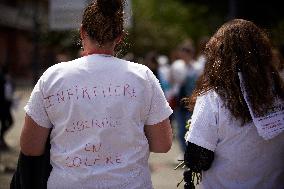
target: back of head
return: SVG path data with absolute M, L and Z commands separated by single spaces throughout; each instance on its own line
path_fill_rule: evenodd
M 180 44 L 179 44 L 177 48 L 178 56 L 179 59 L 183 59 L 186 63 L 189 63 L 194 57 L 195 49 L 193 43 L 193 41 L 189 38 L 185 40 Z
M 209 61 L 217 60 L 216 65 L 219 60 L 219 65 L 225 66 L 227 69 L 229 68 L 233 70 L 237 68 L 241 69 L 243 72 L 247 69 L 266 69 L 272 64 L 270 63 L 272 56 L 272 47 L 268 38 L 266 34 L 252 22 L 240 19 L 235 19 L 224 24 L 214 35 L 209 41 L 206 46 L 206 54 Z M 262 58 L 261 60 L 258 58 Z
M 178 45 L 178 49 L 181 51 L 183 51 L 190 54 L 194 54 L 195 50 L 194 45 L 192 39 L 189 38 L 185 40 L 180 44 Z
M 124 0 L 97 0 L 92 3 L 88 5 L 84 12 L 83 17 L 82 24 L 82 28 L 86 31 L 90 38 L 95 40 L 101 45 L 114 40 L 123 34 L 123 30 L 124 22 L 123 16 Z
M 235 19 L 222 25 L 209 41 L 206 45 L 205 54 L 207 62 L 203 76 L 197 87 L 197 94 L 208 90 L 213 89 L 217 92 L 225 103 L 226 106 L 236 118 L 239 118 L 245 122 L 249 121 L 251 118 L 242 94 L 238 76 L 238 72 L 241 72 L 244 78 L 244 83 L 249 100 L 251 101 L 254 112 L 261 114 L 265 113 L 267 105 L 271 104 L 276 94 L 282 98 L 284 93 L 283 83 L 280 79 L 278 74 L 273 65 L 272 47 L 268 38 L 264 31 L 259 28 L 252 22 L 240 19 Z

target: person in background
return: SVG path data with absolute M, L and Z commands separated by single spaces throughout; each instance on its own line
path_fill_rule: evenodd
M 84 11 L 80 33 L 84 50 L 83 57 L 67 62 L 63 62 L 50 67 L 41 77 L 34 88 L 29 100 L 25 107 L 26 117 L 20 140 L 21 152 L 19 164 L 20 168 L 19 180 L 23 182 L 23 177 L 26 184 L 33 188 L 41 168 L 30 170 L 44 153 L 46 143 L 50 132 L 50 161 L 52 168 L 47 183 L 41 182 L 41 186 L 36 188 L 46 188 L 75 189 L 82 188 L 149 189 L 153 189 L 148 162 L 149 152 L 165 153 L 170 150 L 172 143 L 172 132 L 169 117 L 172 111 L 164 95 L 157 79 L 151 70 L 143 65 L 116 58 L 114 50 L 117 44 L 121 42 L 124 31 L 123 0 L 97 0 L 90 4 Z
M 126 53 L 123 57 L 123 59 L 128 61 L 135 62 L 135 57 L 134 53 L 130 52 Z
M 206 44 L 205 54 L 207 62 L 204 73 L 199 80 L 192 96 L 186 100 L 191 110 L 194 108 L 187 138 L 187 148 L 185 154 L 185 164 L 189 169 L 184 174 L 186 183 L 185 188 L 193 187 L 192 172 L 202 173 L 202 180 L 199 188 L 256 189 L 282 189 L 284 185 L 284 108 L 284 84 L 274 66 L 274 61 L 271 44 L 266 34 L 252 22 L 241 19 L 234 19 L 222 25 Z
M 177 160 L 182 160 L 184 151 L 185 151 L 186 145 L 184 137 L 186 132 L 185 126 L 187 121 L 191 115 L 191 112 L 188 111 L 182 101 L 186 96 L 190 96 L 195 86 L 195 83 L 198 75 L 197 71 L 193 65 L 194 61 L 194 54 L 195 50 L 192 42 L 189 38 L 182 43 L 178 47 L 178 52 L 179 58 L 173 62 L 171 66 L 172 86 L 173 97 L 175 98 L 176 106 L 174 110 L 174 119 L 176 120 L 177 136 L 180 147 L 182 152 L 177 158 Z
M 204 53 L 205 46 L 209 39 L 207 36 L 203 36 L 199 41 L 196 50 L 197 48 L 195 55 L 196 53 L 195 58 L 195 63 L 194 61 L 193 65 L 198 74 L 198 76 L 202 75 L 206 62 L 206 59 Z
M 158 77 L 161 84 L 162 89 L 165 94 L 167 100 L 169 100 L 169 97 L 168 92 L 169 92 L 171 88 L 170 77 L 170 66 L 168 57 L 165 55 L 161 55 L 157 57 L 158 65 Z
M 56 62 L 66 62 L 70 60 L 71 60 L 71 58 L 69 54 L 65 52 L 60 52 L 56 54 Z
M 160 55 L 156 52 L 155 51 L 151 51 L 147 53 L 146 54 L 143 60 L 143 64 L 149 68 L 157 78 L 159 81 L 161 85 L 161 87 L 167 99 L 167 93 L 170 89 L 170 65 L 168 64 L 168 60 L 166 56 L 162 55 Z
M 1 71 L 0 82 L 1 88 L 0 93 L 1 93 L 0 97 L 1 101 L 0 114 L 1 123 L 0 138 L 0 150 L 8 150 L 9 148 L 4 138 L 6 134 L 9 129 L 13 124 L 14 120 L 13 119 L 12 112 L 12 108 L 14 91 L 14 87 L 11 76 L 10 77 L 9 71 L 7 66 L 4 66 Z
M 5 111 L 4 104 L 6 103 L 5 96 L 5 78 L 1 67 L 0 72 L 0 111 L 1 127 L 1 131 L 3 126 L 4 128 L 5 122 L 5 116 L 4 118 Z M 5 146 L 7 147 L 7 145 L 5 145 L 5 143 L 4 138 L 1 134 L 0 147 L 1 149 L 5 148 Z
M 154 52 L 156 51 L 151 51 L 147 53 L 146 54 L 144 58 L 143 63 L 143 64 L 149 68 L 158 79 L 159 79 L 158 72 L 158 66 L 159 68 L 158 61 L 158 53 Z

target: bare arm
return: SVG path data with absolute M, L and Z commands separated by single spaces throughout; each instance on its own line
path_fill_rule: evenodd
M 153 125 L 145 125 L 145 130 L 144 128 L 145 134 L 148 140 L 149 146 L 151 152 L 161 153 L 165 153 L 169 151 L 171 149 L 172 143 L 173 133 L 172 135 L 172 130 L 169 119 L 168 118 L 163 121 L 157 124 Z
M 50 129 L 39 126 L 31 117 L 26 114 L 24 126 L 21 134 L 20 141 L 21 151 L 24 155 L 29 156 L 39 156 L 43 154 L 44 153 L 46 141 L 48 137 Z

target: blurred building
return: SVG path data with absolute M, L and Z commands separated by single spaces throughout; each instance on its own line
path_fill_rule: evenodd
M 39 1 L 35 0 L 1 0 L 0 5 L 0 66 L 7 66 L 11 73 L 13 77 L 19 79 L 23 78 L 28 79 L 32 79 L 35 62 L 41 60 L 35 60 L 36 56 L 34 56 L 34 53 L 39 53 L 37 44 L 39 36 L 38 33 L 41 27 L 45 26 L 47 22 L 47 14 L 48 0 L 43 0 Z
M 80 27 L 82 12 L 84 8 L 92 0 L 0 0 L 0 66 L 6 66 L 11 72 L 13 78 L 22 83 L 29 81 L 34 83 L 45 69 L 57 62 L 56 56 L 72 42 L 69 42 L 75 39 L 69 39 L 68 43 L 63 45 L 56 42 L 65 40 L 61 37 L 72 31 L 76 30 Z M 127 7 L 128 19 L 131 19 L 130 12 L 130 0 L 128 0 Z M 46 35 L 52 36 L 51 38 L 45 39 Z M 131 24 L 129 20 L 128 20 L 127 25 Z M 50 45 L 51 43 L 56 44 L 55 46 Z M 61 35 L 55 35 L 57 34 L 61 32 Z

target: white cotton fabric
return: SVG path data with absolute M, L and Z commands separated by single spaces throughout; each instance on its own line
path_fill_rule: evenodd
M 173 83 L 181 85 L 182 84 L 183 84 L 186 78 L 187 74 L 187 65 L 185 61 L 181 59 L 177 59 L 179 60 L 175 60 L 172 64 L 170 68 L 171 76 L 172 81 L 173 79 Z
M 283 189 L 284 183 L 284 134 L 283 132 L 272 139 L 267 141 L 259 136 L 256 128 L 253 123 L 249 123 L 242 126 L 240 120 L 236 120 L 225 107 L 220 97 L 212 90 L 198 97 L 196 103 L 192 117 L 189 133 L 186 140 L 197 145 L 215 152 L 214 160 L 209 170 L 203 172 L 200 188 L 209 189 L 257 189 Z
M 39 125 L 46 128 L 52 128 L 51 137 L 51 162 L 53 169 L 48 181 L 48 189 L 60 188 L 77 189 L 81 188 L 88 189 L 107 189 L 111 188 L 120 189 L 150 189 L 152 186 L 148 164 L 149 150 L 148 142 L 144 132 L 144 125 L 154 125 L 169 117 L 173 113 L 165 98 L 157 79 L 151 71 L 145 66 L 106 55 L 90 55 L 72 61 L 58 64 L 51 67 L 44 73 L 37 83 L 25 108 L 28 115 Z

